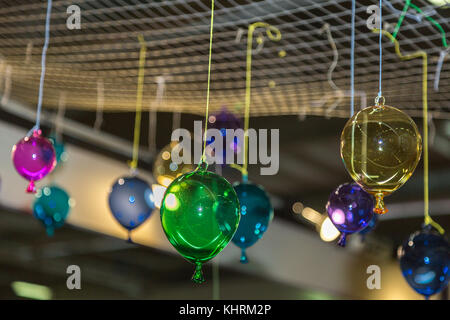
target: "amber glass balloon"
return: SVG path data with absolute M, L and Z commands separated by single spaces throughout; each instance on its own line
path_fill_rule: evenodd
M 387 212 L 384 203 L 383 198 L 398 189 L 407 181 L 414 171 L 420 159 L 422 144 L 421 136 L 415 123 L 408 115 L 396 108 L 381 104 L 363 109 L 356 113 L 346 124 L 341 135 L 341 156 L 347 170 L 355 181 L 376 198 L 375 213 L 383 214 Z
M 174 148 L 179 148 L 178 142 L 172 142 L 172 143 L 163 148 L 158 155 L 155 160 L 153 169 L 153 173 L 158 183 L 163 186 L 166 187 L 176 178 L 188 172 L 190 172 L 195 169 L 191 164 L 187 164 L 183 163 L 179 164 L 172 162 L 171 154 Z M 180 158 L 183 154 L 183 151 L 179 151 Z

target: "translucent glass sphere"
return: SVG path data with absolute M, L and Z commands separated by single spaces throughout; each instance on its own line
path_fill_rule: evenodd
M 407 114 L 393 107 L 382 105 L 377 105 L 366 108 L 356 113 L 346 124 L 341 135 L 341 156 L 347 170 L 353 179 L 368 192 L 375 196 L 376 200 L 375 213 L 383 213 L 387 212 L 383 202 L 383 197 L 390 194 L 402 186 L 410 177 L 414 171 L 420 159 L 422 144 L 421 136 L 415 123 Z
M 202 264 L 216 256 L 231 240 L 238 227 L 240 216 L 239 200 L 231 184 L 224 178 L 214 173 L 199 168 L 194 171 L 183 175 L 172 182 L 167 189 L 163 199 L 160 211 L 162 226 L 169 241 L 184 258 L 196 265 L 196 271 L 193 278 L 194 281 L 200 283 L 204 281 L 201 269 Z
M 425 226 L 423 230 L 413 233 L 405 242 L 399 251 L 400 266 L 404 277 L 410 286 L 417 292 L 423 295 L 427 298 L 432 295 L 438 293 L 447 286 L 450 279 L 450 244 L 445 238 L 429 226 Z

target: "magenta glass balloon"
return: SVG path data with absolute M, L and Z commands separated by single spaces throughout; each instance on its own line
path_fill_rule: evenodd
M 12 151 L 12 158 L 16 171 L 26 179 L 30 181 L 26 192 L 36 192 L 34 182 L 40 180 L 53 170 L 56 164 L 56 154 L 52 143 L 41 135 L 41 130 L 35 130 L 31 136 L 26 136 L 14 145 Z

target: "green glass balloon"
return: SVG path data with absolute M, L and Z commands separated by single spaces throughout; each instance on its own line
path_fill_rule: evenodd
M 195 272 L 192 280 L 197 283 L 204 282 L 202 270 L 202 264 L 208 261 L 214 257 L 227 246 L 237 229 L 240 218 L 240 209 L 238 197 L 231 184 L 224 178 L 212 172 L 207 171 L 205 167 L 199 166 L 196 170 L 185 174 L 175 179 L 168 187 L 165 193 L 160 210 L 162 226 L 169 241 L 182 256 L 196 266 Z

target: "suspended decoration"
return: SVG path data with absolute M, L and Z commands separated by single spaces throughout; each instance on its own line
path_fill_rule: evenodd
M 119 178 L 112 188 L 109 194 L 109 207 L 114 217 L 124 228 L 128 230 L 128 241 L 132 243 L 131 232 L 148 219 L 155 207 L 155 201 L 152 189 L 149 184 L 137 176 L 137 171 L 140 135 L 142 102 L 144 78 L 145 57 L 146 53 L 146 44 L 142 35 L 138 36 L 140 45 L 138 83 L 137 91 L 135 124 L 132 161 L 129 162 L 131 174 L 128 176 Z
M 374 211 L 379 214 L 387 213 L 384 203 L 383 198 L 401 187 L 410 177 L 414 171 L 420 159 L 422 144 L 421 136 L 415 123 L 410 117 L 398 109 L 383 105 L 381 101 L 377 105 L 366 108 L 358 112 L 347 122 L 341 136 L 341 156 L 348 172 L 355 181 L 376 198 L 376 204 Z
M 64 225 L 66 219 L 74 202 L 65 190 L 57 186 L 47 186 L 37 191 L 33 207 L 33 213 L 36 218 L 42 222 L 46 230 L 48 236 L 53 236 L 54 230 L 59 228 Z
M 447 286 L 450 278 L 449 267 L 450 269 L 450 246 L 447 240 L 429 225 L 426 225 L 423 229 L 412 234 L 399 249 L 398 253 L 400 261 L 400 265 L 403 275 L 410 286 L 417 292 L 422 295 L 427 299 L 432 295 L 439 293 Z
M 177 141 L 175 141 L 163 148 L 157 156 L 154 163 L 153 170 L 153 174 L 158 183 L 163 186 L 166 187 L 176 178 L 186 173 L 190 172 L 195 168 L 190 164 L 183 163 L 179 164 L 172 162 L 172 152 L 174 151 L 182 157 L 184 155 L 182 150 L 178 151 L 177 148 L 181 148 Z
M 332 192 L 326 206 L 326 210 L 330 219 L 337 229 L 342 233 L 338 243 L 341 246 L 345 246 L 347 235 L 358 232 L 367 227 L 374 214 L 373 211 L 374 202 L 372 196 L 364 191 L 357 183 L 346 183 L 339 186 L 336 190 Z
M 364 240 L 366 235 L 374 230 L 378 222 L 378 215 L 376 214 L 374 214 L 372 218 L 369 222 L 367 226 L 358 233 L 362 236 L 362 240 Z
M 129 233 L 129 240 L 131 243 L 131 231 L 138 227 L 148 219 L 155 208 L 155 201 L 151 186 L 145 181 L 135 176 L 120 177 L 113 185 L 109 194 L 108 200 L 110 209 L 114 217 Z
M 55 151 L 51 142 L 42 136 L 40 128 L 40 118 L 42 107 L 42 101 L 44 84 L 46 55 L 49 41 L 50 17 L 51 14 L 52 0 L 48 0 L 46 17 L 45 34 L 45 38 L 41 60 L 41 74 L 39 86 L 39 91 L 35 126 L 29 131 L 27 135 L 13 146 L 12 151 L 12 159 L 17 172 L 25 178 L 30 181 L 26 191 L 30 193 L 36 192 L 36 190 L 34 182 L 40 180 L 53 170 L 56 164 L 56 158 Z
M 66 161 L 68 157 L 66 152 L 65 149 L 65 145 L 62 140 L 58 139 L 56 134 L 51 134 L 48 139 L 52 144 L 55 150 L 55 153 L 57 164 L 60 164 Z
M 277 41 L 281 40 L 281 32 L 275 27 L 263 22 L 256 22 L 249 25 L 248 32 L 246 58 L 246 83 L 244 129 L 244 160 L 242 166 L 231 164 L 230 166 L 240 171 L 242 175 L 242 182 L 234 185 L 234 187 L 239 199 L 241 214 L 241 218 L 239 227 L 233 239 L 233 243 L 241 249 L 241 254 L 240 263 L 248 263 L 248 259 L 246 253 L 246 249 L 251 246 L 262 237 L 273 217 L 273 208 L 271 204 L 270 199 L 262 187 L 249 182 L 248 181 L 248 134 L 250 113 L 251 95 L 251 75 L 253 35 L 257 28 L 264 28 L 269 39 L 273 41 Z M 284 57 L 285 53 L 283 50 L 279 57 Z
M 205 165 L 174 180 L 167 189 L 160 208 L 162 226 L 169 241 L 184 258 L 196 265 L 193 281 L 199 283 L 205 281 L 201 270 L 202 264 L 215 257 L 231 240 L 239 224 L 239 201 L 235 191 L 228 181 L 215 173 L 207 171 Z
M 34 182 L 43 178 L 53 170 L 56 164 L 56 154 L 52 143 L 41 135 L 41 130 L 34 130 L 31 136 L 26 136 L 14 145 L 12 151 L 12 158 L 15 168 L 20 175 L 30 181 L 26 191 L 32 193 L 36 192 L 36 188 Z
M 241 263 L 248 263 L 248 259 L 246 253 L 246 249 L 256 243 L 263 235 L 273 217 L 273 209 L 269 198 L 262 187 L 248 182 L 243 182 L 234 186 L 239 201 L 241 212 L 241 217 L 238 228 L 232 240 L 234 244 L 241 248 Z
M 226 107 L 222 107 L 222 110 L 218 113 L 209 116 L 208 120 L 209 124 L 209 128 L 214 129 L 220 130 L 223 140 L 225 141 L 226 134 L 226 130 L 229 129 L 237 130 L 242 128 L 242 122 L 236 115 L 229 111 Z M 233 142 L 224 146 L 223 149 L 222 165 L 226 165 L 226 160 L 227 154 L 239 155 L 242 151 L 241 149 L 242 143 L 236 135 Z M 207 142 L 207 150 L 206 152 L 212 156 L 214 156 L 214 150 L 208 147 L 212 143 L 214 142 L 214 137 L 211 137 Z
M 432 295 L 438 293 L 447 286 L 449 279 L 450 255 L 450 246 L 444 235 L 445 231 L 442 227 L 431 218 L 429 211 L 429 173 L 428 150 L 428 83 L 427 79 L 428 75 L 428 61 L 427 52 L 420 50 L 406 56 L 401 53 L 399 43 L 389 32 L 382 30 L 375 31 L 386 36 L 395 44 L 395 51 L 398 57 L 403 60 L 409 60 L 421 57 L 423 66 L 422 83 L 423 117 L 423 149 L 424 153 L 423 157 L 424 189 L 424 225 L 422 230 L 412 234 L 406 242 L 399 249 L 398 254 L 400 261 L 400 265 L 403 275 L 410 286 L 418 293 L 424 295 L 427 300 Z
M 414 171 L 419 161 L 422 147 L 421 137 L 415 123 L 407 114 L 396 108 L 385 105 L 385 99 L 382 95 L 382 33 L 379 34 L 379 90 L 375 105 L 361 110 L 353 115 L 354 67 L 353 67 L 355 4 L 352 0 L 352 68 L 351 72 L 352 92 L 352 101 L 351 112 L 352 116 L 346 124 L 341 135 L 341 156 L 347 170 L 355 182 L 356 182 L 376 198 L 374 213 L 383 214 L 387 212 L 384 203 L 384 197 L 390 194 L 399 188 L 407 181 Z M 379 26 L 382 30 L 382 1 L 380 1 L 380 10 Z
M 208 122 L 211 68 L 214 10 L 214 0 L 211 0 L 211 16 L 208 73 L 205 124 L 205 130 L 203 138 L 203 153 L 199 164 L 193 172 L 184 174 L 174 180 L 168 187 L 165 193 L 160 210 L 162 227 L 169 241 L 182 256 L 195 265 L 195 270 L 192 280 L 197 283 L 204 282 L 202 264 L 212 259 L 225 248 L 232 238 L 238 226 L 240 217 L 239 202 L 237 195 L 230 183 L 222 177 L 214 173 L 207 171 L 206 154 L 206 137 Z

